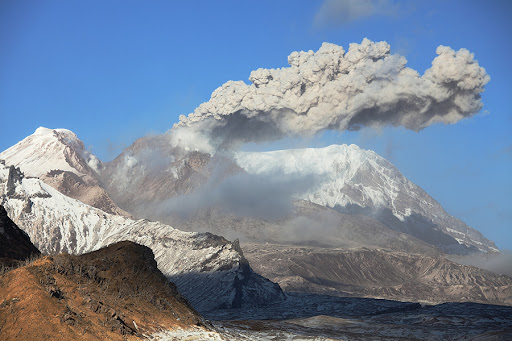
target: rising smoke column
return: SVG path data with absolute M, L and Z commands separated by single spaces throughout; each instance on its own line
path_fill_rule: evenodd
M 274 69 L 259 69 L 250 73 L 250 86 L 242 81 L 229 81 L 214 91 L 209 101 L 202 104 L 187 116 L 182 115 L 171 131 L 173 141 L 186 147 L 211 152 L 220 149 L 234 149 L 244 143 L 276 140 L 288 136 L 311 136 L 323 130 L 357 130 L 364 126 L 380 127 L 388 125 L 401 126 L 417 131 L 437 122 L 451 124 L 475 114 L 482 108 L 481 94 L 490 78 L 468 50 L 462 49 L 456 52 L 449 47 L 439 46 L 436 51 L 438 55 L 422 76 L 416 71 L 406 66 L 406 58 L 396 54 L 390 55 L 390 45 L 385 42 L 373 42 L 365 38 L 361 44 L 351 43 L 346 54 L 342 47 L 325 42 L 317 52 L 292 52 L 288 58 L 289 67 Z

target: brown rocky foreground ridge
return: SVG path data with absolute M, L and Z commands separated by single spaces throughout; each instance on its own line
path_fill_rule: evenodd
M 0 340 L 119 340 L 134 339 L 162 330 L 187 328 L 193 326 L 206 327 L 206 323 L 201 317 L 178 292 L 174 284 L 170 283 L 157 268 L 152 251 L 148 248 L 131 242 L 120 242 L 96 251 L 78 256 L 63 254 L 52 257 L 47 256 L 36 260 L 30 264 L 8 272 L 0 276 Z

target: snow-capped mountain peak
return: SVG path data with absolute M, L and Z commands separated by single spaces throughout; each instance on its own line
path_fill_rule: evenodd
M 79 200 L 110 213 L 128 215 L 128 213 L 120 209 L 113 201 L 102 187 L 99 175 L 103 167 L 102 162 L 93 154 L 85 149 L 83 142 L 72 131 L 65 129 L 51 129 L 40 127 L 32 134 L 0 154 L 0 159 L 5 160 L 6 165 L 12 165 L 19 168 L 25 175 L 39 178 L 47 184 L 66 195 Z
M 38 127 L 34 133 L 0 154 L 0 159 L 4 159 L 8 163 L 20 168 L 27 176 L 40 176 L 54 170 L 68 171 L 80 176 L 87 175 L 94 176 L 94 172 L 98 172 L 102 165 L 101 161 L 93 154 L 86 150 L 84 145 L 72 131 L 65 129 L 50 129 L 43 127 Z
M 284 150 L 265 152 L 239 152 L 235 158 L 238 165 L 249 173 L 255 174 L 312 175 L 321 180 L 319 184 L 300 194 L 299 198 L 324 206 L 344 210 L 355 207 L 361 210 L 368 210 L 385 213 L 388 209 L 397 221 L 388 223 L 392 225 L 400 225 L 402 221 L 410 225 L 411 220 L 419 219 L 424 226 L 428 225 L 452 237 L 460 244 L 476 248 L 484 252 L 498 252 L 493 242 L 484 238 L 481 233 L 469 227 L 459 220 L 446 213 L 440 204 L 419 187 L 407 179 L 394 165 L 371 150 L 364 150 L 355 145 L 332 145 L 327 147 Z
M 208 154 L 188 153 L 177 150 L 170 145 L 167 136 L 147 137 L 140 139 L 113 161 L 104 165 L 92 154 L 85 150 L 84 145 L 73 132 L 65 129 L 49 129 L 41 127 L 24 140 L 0 154 L 0 159 L 6 159 L 6 164 L 20 167 L 27 175 L 36 176 L 62 193 L 110 213 L 127 214 L 116 203 L 137 216 L 165 220 L 165 216 L 148 216 L 147 204 L 191 193 L 209 180 L 212 175 L 226 177 L 239 172 L 260 175 L 264 178 L 289 177 L 300 179 L 310 179 L 314 184 L 306 186 L 294 195 L 299 199 L 346 213 L 356 213 L 376 218 L 390 229 L 411 235 L 448 252 L 469 252 L 479 250 L 485 252 L 497 252 L 495 245 L 480 233 L 444 211 L 443 207 L 418 186 L 411 182 L 392 164 L 371 150 L 364 150 L 355 145 L 333 145 L 322 148 L 293 149 L 265 152 L 237 152 L 233 159 L 220 159 Z
M 323 179 L 320 188 L 313 188 L 310 192 L 302 194 L 301 198 L 329 207 L 343 206 L 354 204 L 364 207 L 368 206 L 379 207 L 392 207 L 395 215 L 401 219 L 411 213 L 409 209 L 394 204 L 394 199 L 398 196 L 398 192 L 403 185 L 412 185 L 392 164 L 371 150 L 364 150 L 353 144 L 351 145 L 332 145 L 327 147 L 283 150 L 266 152 L 240 152 L 235 157 L 239 166 L 248 172 L 256 174 L 311 175 L 317 175 Z M 377 178 L 371 179 L 363 179 L 373 172 Z M 350 186 L 355 188 L 350 191 L 341 190 Z M 368 184 L 365 180 L 372 180 Z

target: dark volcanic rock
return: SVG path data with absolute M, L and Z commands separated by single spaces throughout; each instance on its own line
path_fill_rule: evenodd
M 383 300 L 294 293 L 289 293 L 287 301 L 259 309 L 235 309 L 214 312 L 208 317 L 217 320 L 214 324 L 229 333 L 228 339 L 233 340 L 321 340 L 355 340 L 359 341 L 378 340 L 436 341 L 441 340 L 512 340 L 512 307 L 471 303 L 449 303 L 437 305 L 429 305 Z
M 0 259 L 5 258 L 21 261 L 36 256 L 41 255 L 39 251 L 31 242 L 29 236 L 16 225 L 8 216 L 6 211 L 3 206 L 0 205 Z

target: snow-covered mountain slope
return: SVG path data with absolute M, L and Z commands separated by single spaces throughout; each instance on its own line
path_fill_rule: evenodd
M 320 182 L 300 195 L 300 198 L 321 205 L 338 209 L 344 212 L 351 211 L 375 215 L 392 227 L 419 237 L 430 238 L 430 236 L 422 236 L 425 229 L 441 232 L 452 237 L 461 244 L 479 249 L 484 252 L 498 252 L 493 242 L 486 239 L 482 234 L 445 212 L 441 205 L 418 186 L 407 179 L 391 163 L 372 151 L 362 149 L 354 145 L 334 145 L 324 148 L 297 149 L 265 152 L 239 152 L 235 157 L 239 166 L 250 174 L 271 175 L 278 173 L 285 176 L 312 175 Z M 444 237 L 440 235 L 431 238 L 433 244 Z
M 82 142 L 69 130 L 38 128 L 34 134 L 0 154 L 0 158 L 5 157 L 8 165 L 12 164 L 39 178 L 64 194 L 82 201 L 110 213 L 123 214 L 125 210 L 138 217 L 163 221 L 187 230 L 204 230 L 203 225 L 209 225 L 208 231 L 216 233 L 229 233 L 230 229 L 240 231 L 240 226 L 228 227 L 239 221 L 237 217 L 227 220 L 221 217 L 211 221 L 211 214 L 201 214 L 210 207 L 199 207 L 193 222 L 179 222 L 174 213 L 159 206 L 165 200 L 201 191 L 201 185 L 208 184 L 214 192 L 216 186 L 234 174 L 246 173 L 250 176 L 260 176 L 258 180 L 282 178 L 313 179 L 314 183 L 295 193 L 295 198 L 334 209 L 345 215 L 352 214 L 353 218 L 365 216 L 390 229 L 414 237 L 449 253 L 462 253 L 475 251 L 498 252 L 493 242 L 486 239 L 478 232 L 444 211 L 441 205 L 419 187 L 408 180 L 389 162 L 372 151 L 363 150 L 354 145 L 335 145 L 324 148 L 297 149 L 267 152 L 240 152 L 235 154 L 234 159 L 225 156 L 185 151 L 171 145 L 169 134 L 144 137 L 136 141 L 113 161 L 103 164 L 93 155 L 85 150 Z M 261 225 L 268 225 L 269 217 L 244 221 L 245 228 L 257 231 Z M 223 211 L 222 202 L 214 202 L 215 208 Z M 271 224 L 279 229 L 279 224 Z
M 79 140 L 74 133 L 66 129 L 48 129 L 41 126 L 31 135 L 0 154 L 0 159 L 5 160 L 6 164 L 19 167 L 26 176 L 38 177 L 46 183 L 63 193 L 71 197 L 82 201 L 90 205 L 101 209 L 109 213 L 127 215 L 125 211 L 121 210 L 111 199 L 103 188 L 97 173 L 103 168 L 101 161 L 94 155 L 85 149 L 83 142 Z
M 254 273 L 245 259 L 237 243 L 232 243 L 223 238 L 207 233 L 186 232 L 177 230 L 161 223 L 144 220 L 133 220 L 123 216 L 109 214 L 64 195 L 37 178 L 24 177 L 21 171 L 0 161 L 0 205 L 4 206 L 11 219 L 30 236 L 33 243 L 44 253 L 54 254 L 61 252 L 76 254 L 85 253 L 122 240 L 129 240 L 150 247 L 153 251 L 160 270 L 175 283 L 198 311 L 207 311 L 218 307 L 247 306 L 283 299 L 283 295 L 279 286 Z

